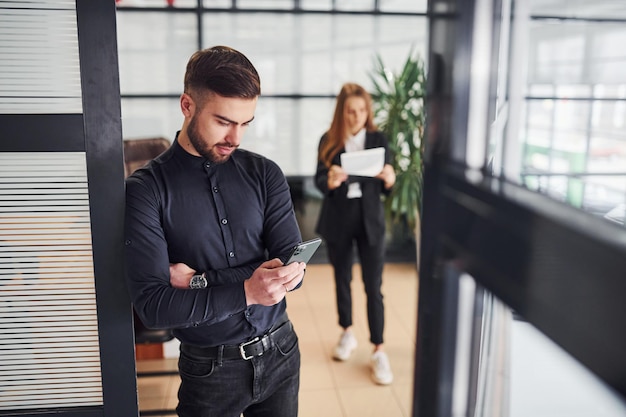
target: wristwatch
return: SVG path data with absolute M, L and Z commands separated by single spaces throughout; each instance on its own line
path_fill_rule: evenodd
M 193 275 L 191 279 L 189 284 L 189 288 L 194 289 L 202 289 L 207 287 L 208 283 L 207 281 L 204 273 L 200 274 Z

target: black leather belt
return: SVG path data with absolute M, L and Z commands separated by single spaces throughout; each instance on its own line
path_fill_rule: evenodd
M 287 321 L 274 330 L 264 335 L 238 345 L 223 345 L 211 347 L 202 347 L 181 343 L 181 352 L 189 354 L 193 356 L 210 359 L 220 359 L 227 360 L 238 359 L 249 360 L 255 357 L 260 356 L 273 347 L 280 338 L 293 331 L 293 326 L 291 322 Z

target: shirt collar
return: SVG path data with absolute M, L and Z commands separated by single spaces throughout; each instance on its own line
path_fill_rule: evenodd
M 365 144 L 366 130 L 367 129 L 363 128 L 353 136 L 349 136 L 346 142 L 346 151 L 364 150 Z

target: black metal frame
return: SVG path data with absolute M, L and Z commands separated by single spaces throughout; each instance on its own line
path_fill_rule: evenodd
M 77 9 L 85 139 L 92 229 L 101 356 L 103 395 L 104 402 L 103 413 L 105 417 L 129 416 L 138 414 L 132 317 L 132 309 L 124 278 L 123 255 L 124 173 L 116 26 L 115 3 L 108 0 L 76 0 Z
M 103 406 L 9 411 L 0 412 L 2 416 L 51 415 L 62 417 L 114 417 L 138 415 L 131 303 L 125 285 L 123 265 L 123 227 L 124 191 L 120 101 L 117 59 L 116 22 L 114 2 L 109 0 L 76 0 L 76 7 L 82 88 L 83 114 L 0 114 L 0 122 L 9 141 L 3 141 L 0 147 L 1 152 L 40 152 L 79 151 L 86 152 L 91 220 L 93 260 L 95 277 L 103 398 Z

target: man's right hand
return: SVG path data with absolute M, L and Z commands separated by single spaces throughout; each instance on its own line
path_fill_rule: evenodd
M 266 306 L 274 305 L 281 301 L 285 296 L 287 292 L 292 290 L 298 286 L 303 279 L 306 266 L 304 262 L 294 262 L 288 265 L 284 265 L 280 259 L 276 258 L 265 262 L 257 268 L 249 279 L 244 282 L 244 287 L 247 305 L 258 304 Z

